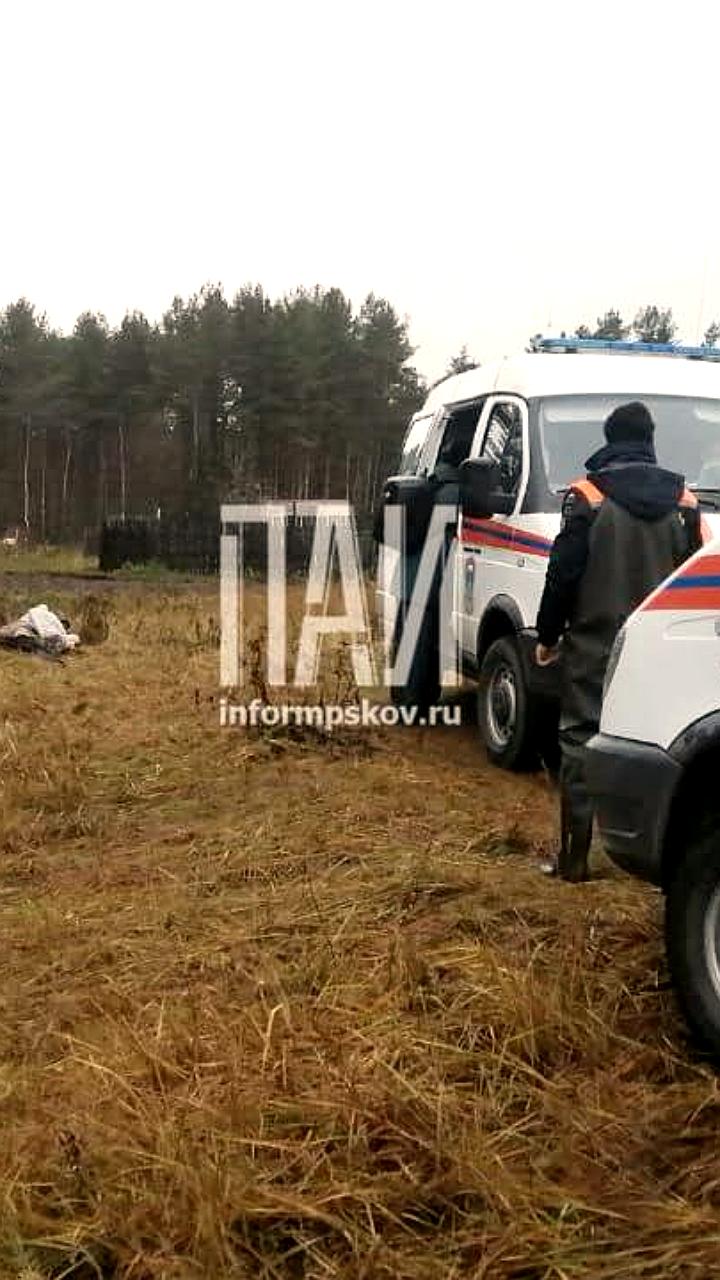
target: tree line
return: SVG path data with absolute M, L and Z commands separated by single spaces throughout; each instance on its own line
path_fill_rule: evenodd
M 113 329 L 101 314 L 82 313 L 69 336 L 56 332 L 31 302 L 22 298 L 0 313 L 0 525 L 42 540 L 76 540 L 111 517 L 206 514 L 228 499 L 348 497 L 362 513 L 371 509 L 382 480 L 393 468 L 408 419 L 421 403 L 426 389 L 413 364 L 406 324 L 387 301 L 369 294 L 357 311 L 339 289 L 300 290 L 274 301 L 257 285 L 246 286 L 228 301 L 219 286 L 207 286 L 188 299 L 176 297 L 158 325 L 133 310 Z
M 219 286 L 207 285 L 188 299 L 176 297 L 158 325 L 133 310 L 113 329 L 101 314 L 83 312 L 70 335 L 58 333 L 28 299 L 17 300 L 0 313 L 0 529 L 16 528 L 38 540 L 73 541 L 97 529 L 110 517 L 210 515 L 224 499 L 349 497 L 361 516 L 371 511 L 385 476 L 395 469 L 399 445 L 410 416 L 420 407 L 427 389 L 413 365 L 407 327 L 387 301 L 370 294 L 357 310 L 338 288 L 301 290 L 272 301 L 259 285 L 247 285 L 229 301 Z M 615 308 L 573 332 L 580 337 L 672 342 L 678 330 L 671 309 L 643 306 L 628 323 Z M 465 345 L 449 364 L 445 376 L 479 366 Z M 703 342 L 714 346 L 720 339 L 720 323 L 707 328 Z

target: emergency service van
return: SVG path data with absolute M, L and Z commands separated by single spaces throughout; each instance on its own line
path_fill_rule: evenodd
M 588 777 L 606 850 L 620 867 L 663 888 L 666 896 L 666 936 L 669 968 L 687 1019 L 709 1047 L 720 1054 L 720 734 L 720 539 L 715 537 L 643 601 L 619 633 L 607 668 L 600 731 L 588 744 Z
M 398 472 L 385 483 L 384 504 L 404 507 L 405 542 L 380 546 L 379 605 L 391 628 L 391 658 L 397 654 L 433 509 L 439 504 L 453 511 L 446 538 L 447 571 L 452 575 L 452 600 L 440 607 L 440 572 L 436 572 L 408 677 L 391 691 L 395 701 L 425 707 L 439 698 L 441 687 L 438 641 L 442 626 L 448 624 L 458 648 L 462 673 L 478 681 L 478 724 L 490 758 L 502 767 L 519 768 L 556 751 L 558 667 L 538 669 L 533 662 L 535 623 L 552 543 L 559 529 L 562 498 L 573 480 L 585 474 L 584 461 L 604 442 L 603 423 L 612 410 L 628 400 L 643 400 L 654 418 L 658 461 L 683 475 L 712 523 L 720 503 L 720 351 L 710 348 L 566 338 L 537 338 L 524 354 L 453 376 L 436 385 L 408 426 Z

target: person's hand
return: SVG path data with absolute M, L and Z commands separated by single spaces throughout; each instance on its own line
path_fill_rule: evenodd
M 540 667 L 545 667 L 553 664 L 558 661 L 560 654 L 559 644 L 549 647 L 538 642 L 535 651 L 535 658 L 536 664 Z

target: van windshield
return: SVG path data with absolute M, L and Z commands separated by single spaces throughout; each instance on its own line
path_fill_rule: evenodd
M 585 474 L 585 460 L 605 443 L 603 428 L 604 421 L 614 408 L 635 399 L 647 405 L 655 423 L 655 447 L 659 465 L 684 475 L 687 486 L 720 490 L 720 400 L 684 397 L 626 395 L 590 395 L 550 397 L 539 401 L 540 438 L 549 486 L 554 493 L 562 492 L 577 476 Z

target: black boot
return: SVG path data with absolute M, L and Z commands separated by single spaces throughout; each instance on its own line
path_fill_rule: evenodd
M 561 801 L 561 846 L 557 866 L 557 875 L 564 880 L 575 883 L 589 880 L 588 865 L 588 858 L 592 840 L 592 814 L 574 814 L 568 797 L 563 795 Z

